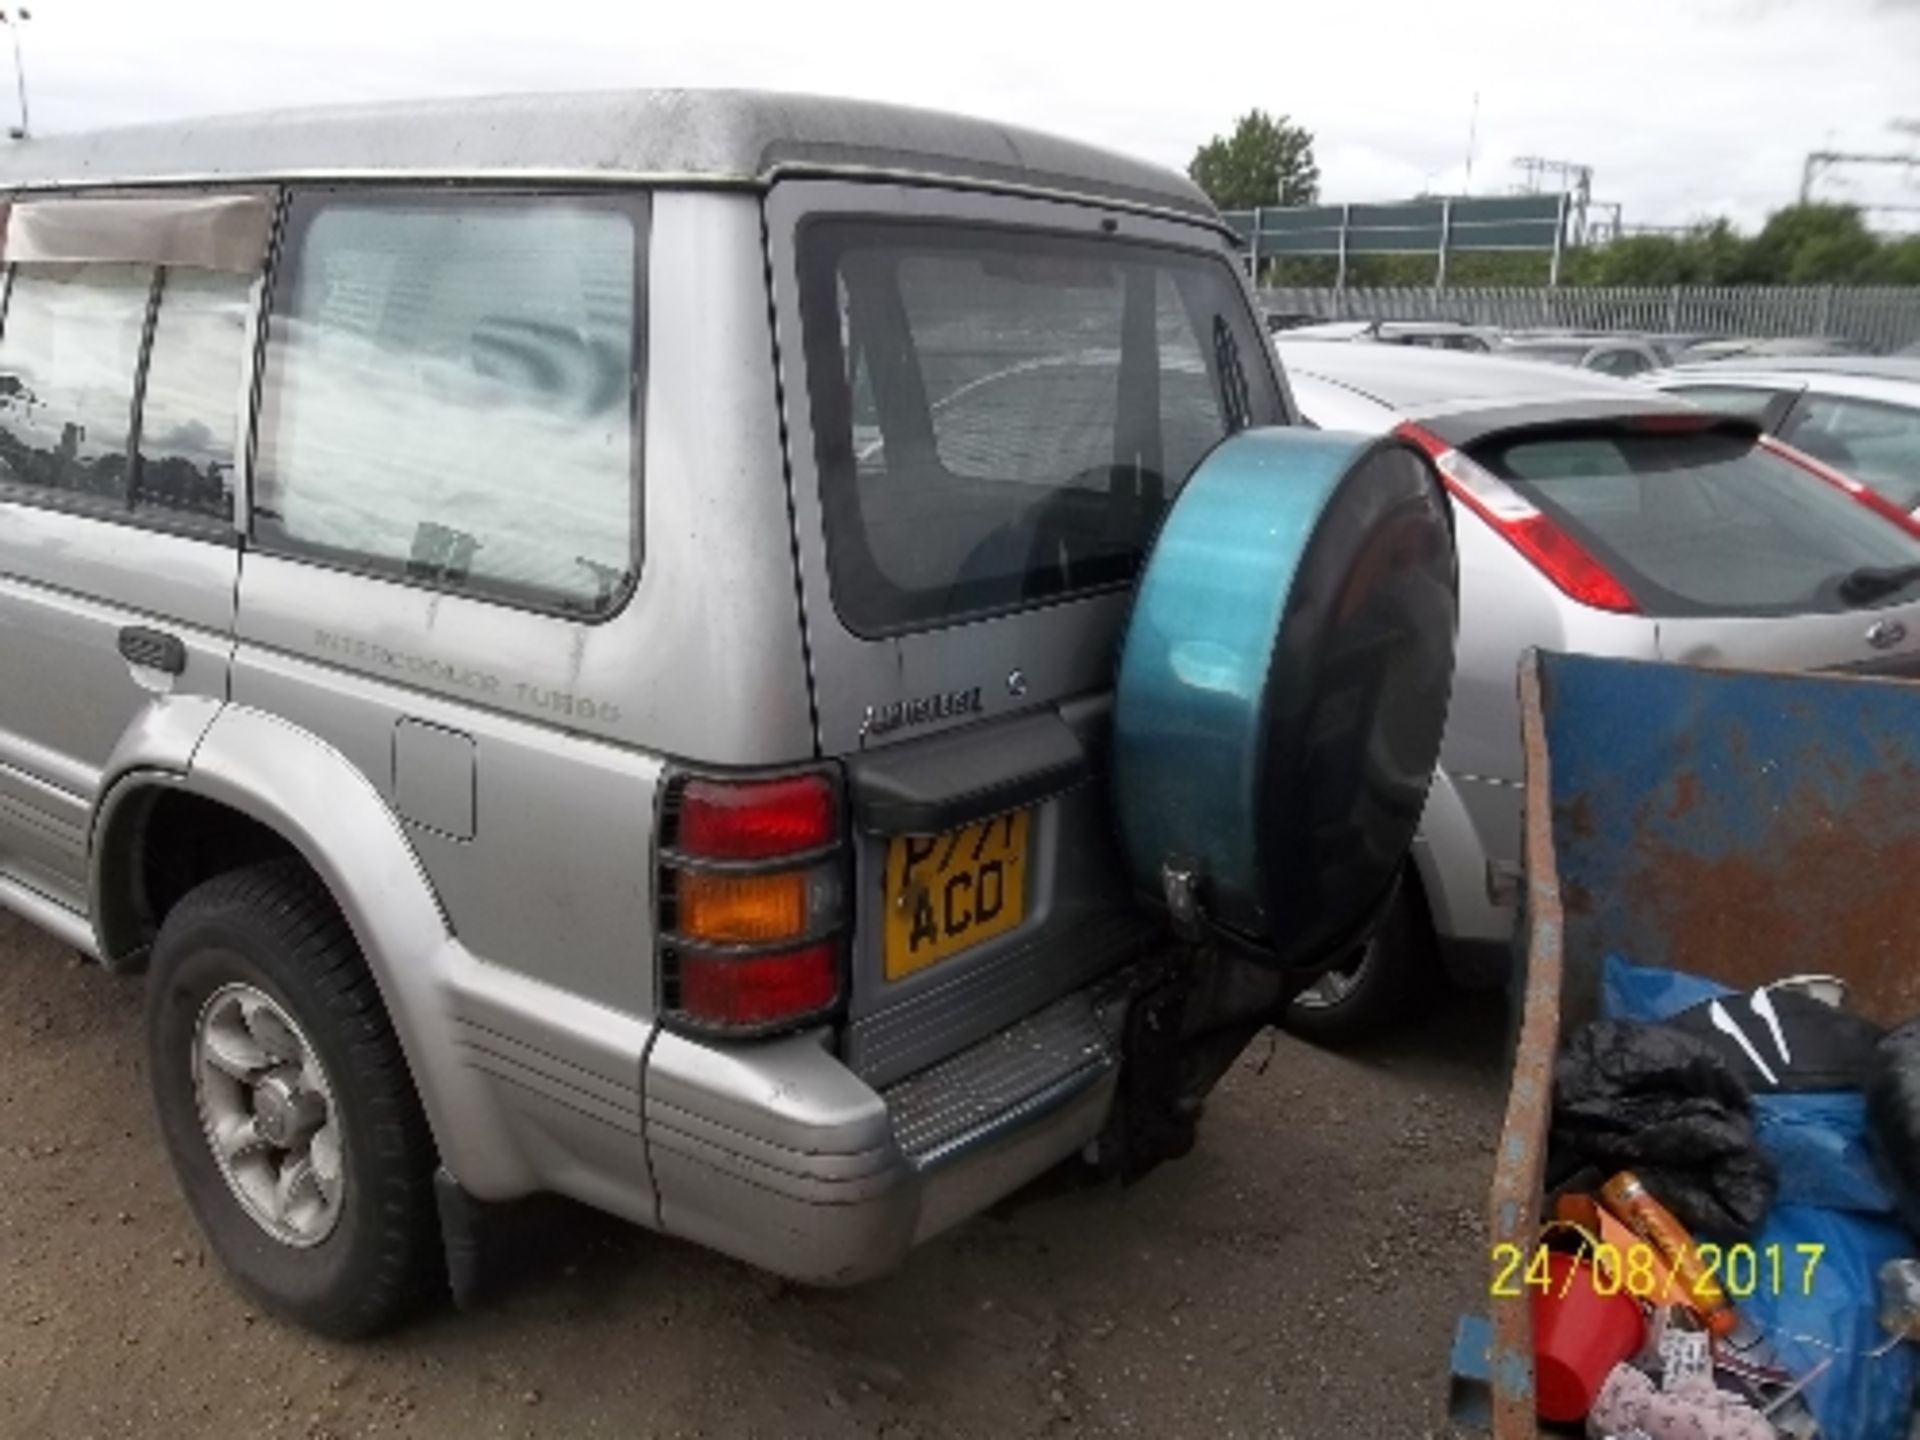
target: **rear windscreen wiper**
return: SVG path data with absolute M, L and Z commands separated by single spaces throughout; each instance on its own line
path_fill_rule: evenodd
M 1838 588 L 1839 597 L 1850 605 L 1863 605 L 1895 593 L 1920 580 L 1920 564 L 1896 567 L 1859 567 L 1841 578 Z

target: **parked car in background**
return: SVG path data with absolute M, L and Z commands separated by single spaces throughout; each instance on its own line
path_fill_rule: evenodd
M 1454 693 L 1438 772 L 1396 908 L 1369 949 L 1297 1000 L 1289 1022 L 1307 1036 L 1344 1040 L 1381 1026 L 1406 1007 L 1434 972 L 1433 941 L 1458 978 L 1502 976 L 1518 902 L 1522 765 L 1515 680 L 1518 658 L 1529 647 L 1698 663 L 1854 670 L 1920 676 L 1920 527 L 1870 492 L 1846 489 L 1836 476 L 1761 432 L 1751 418 L 1700 413 L 1643 385 L 1505 358 L 1421 353 L 1393 347 L 1282 342 L 1278 348 L 1297 404 L 1308 421 L 1331 430 L 1404 431 L 1434 455 L 1453 495 L 1460 563 L 1460 631 Z
M 1657 387 L 1715 411 L 1747 417 L 1814 457 L 1871 486 L 1903 510 L 1920 513 L 1920 356 L 1729 360 L 1703 366 L 1680 367 L 1647 377 Z
M 1516 359 L 1537 361 L 1590 370 L 1606 375 L 1625 378 L 1660 368 L 1668 362 L 1653 345 L 1637 337 L 1609 335 L 1524 335 L 1507 338 L 1499 347 L 1500 354 Z
M 1720 338 L 1715 332 L 1684 331 L 1680 332 L 1642 332 L 1637 337 L 1645 342 L 1660 356 L 1663 363 L 1670 365 L 1682 363 L 1686 356 L 1697 347 Z
M 1313 313 L 1264 310 L 1263 315 L 1264 322 L 1269 333 L 1278 333 L 1320 323 L 1321 317 Z
M 1500 333 L 1492 328 L 1447 321 L 1407 321 L 1349 320 L 1322 322 L 1289 328 L 1284 333 L 1287 340 L 1323 340 L 1369 342 L 1392 345 L 1485 353 L 1495 349 Z
M 1841 337 L 1811 336 L 1783 337 L 1726 337 L 1708 340 L 1690 346 L 1680 358 L 1688 363 L 1702 363 L 1741 358 L 1822 357 L 1854 356 L 1871 353 L 1872 347 L 1860 341 Z

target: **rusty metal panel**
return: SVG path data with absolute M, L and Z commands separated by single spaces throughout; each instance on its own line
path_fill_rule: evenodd
M 1540 1220 L 1554 1059 L 1564 1032 L 1597 1012 L 1600 963 L 1608 953 L 1689 970 L 1745 989 L 1796 973 L 1834 973 L 1849 982 L 1855 1008 L 1886 1024 L 1920 1015 L 1920 908 L 1911 895 L 1920 866 L 1920 685 L 1899 681 L 1713 670 L 1543 653 L 1529 658 L 1521 674 L 1526 771 L 1527 981 L 1507 1115 L 1496 1158 L 1489 1219 L 1492 1242 L 1532 1245 Z M 1494 1434 L 1497 1440 L 1536 1440 L 1530 1301 L 1494 1301 Z
M 1736 672 L 1542 655 L 1540 673 L 1552 783 L 1553 842 L 1566 921 L 1566 964 L 1584 1000 L 1600 960 L 1612 951 L 1642 963 L 1676 966 L 1746 989 L 1797 972 L 1833 973 L 1849 980 L 1855 1008 L 1885 1024 L 1920 1013 L 1920 908 L 1913 895 L 1920 864 L 1920 688 L 1904 682 L 1845 677 Z

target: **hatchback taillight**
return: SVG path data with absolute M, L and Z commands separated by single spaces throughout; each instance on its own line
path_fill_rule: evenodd
M 1572 598 L 1592 608 L 1635 615 L 1641 608 L 1623 584 L 1588 550 L 1512 486 L 1440 438 L 1412 423 L 1403 423 L 1396 432 L 1429 454 L 1450 493 L 1517 549 L 1543 576 Z
M 811 772 L 792 776 L 735 780 L 681 776 L 669 779 L 662 819 L 658 925 L 664 1010 L 670 1021 L 689 1029 L 728 1034 L 763 1034 L 822 1017 L 839 1004 L 842 990 L 845 908 L 840 795 L 830 775 Z

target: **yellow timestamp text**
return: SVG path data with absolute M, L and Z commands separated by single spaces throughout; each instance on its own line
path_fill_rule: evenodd
M 1826 1247 L 1817 1243 L 1722 1246 L 1704 1242 L 1693 1247 L 1699 1261 L 1697 1272 L 1689 1277 L 1678 1256 L 1670 1258 L 1646 1243 L 1623 1246 L 1604 1243 L 1586 1247 L 1580 1254 L 1591 1262 L 1592 1289 L 1603 1297 L 1622 1294 L 1649 1301 L 1677 1293 L 1700 1301 L 1811 1294 Z M 1509 1242 L 1493 1245 L 1491 1295 L 1495 1298 L 1519 1298 L 1529 1293 L 1566 1296 L 1580 1270 L 1568 1264 L 1555 1271 L 1548 1258 L 1555 1252 L 1543 1244 L 1527 1249 Z

